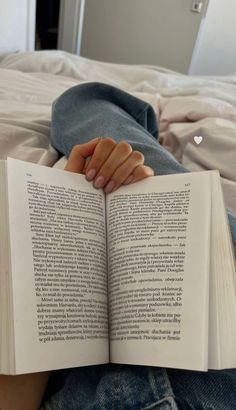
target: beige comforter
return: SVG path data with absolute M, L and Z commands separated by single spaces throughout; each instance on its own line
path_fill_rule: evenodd
M 147 101 L 153 105 L 160 125 L 160 133 L 162 142 L 184 166 L 193 171 L 209 169 L 220 169 L 226 204 L 236 213 L 236 75 L 224 77 L 191 77 L 176 73 L 159 67 L 137 66 L 129 66 L 103 63 L 86 59 L 60 51 L 42 51 L 30 53 L 19 53 L 0 56 L 0 155 L 2 159 L 9 156 L 43 164 L 49 166 L 54 165 L 59 157 L 50 144 L 50 129 L 51 103 L 66 89 L 82 82 L 94 81 L 104 82 L 121 88 Z M 195 136 L 202 136 L 202 142 L 198 145 L 194 140 Z

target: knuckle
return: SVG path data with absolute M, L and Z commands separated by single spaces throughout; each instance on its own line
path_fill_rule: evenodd
M 78 145 L 76 145 L 72 148 L 71 153 L 72 155 L 72 153 L 75 154 L 80 152 L 81 147 L 78 143 Z
M 138 166 L 137 166 L 134 172 L 136 178 L 141 179 L 149 176 L 153 176 L 154 174 L 154 173 L 153 169 L 144 165 L 140 165 Z
M 136 167 L 135 171 L 135 175 L 138 177 L 142 177 L 146 175 L 146 173 L 145 166 L 141 165 L 140 165 Z
M 106 146 L 110 148 L 114 148 L 116 145 L 116 143 L 114 139 L 110 137 L 106 137 L 108 138 L 103 138 L 100 143 L 101 146 Z
M 118 145 L 120 150 L 124 153 L 126 154 L 130 154 L 132 152 L 132 148 L 130 144 L 125 141 L 120 141 Z
M 139 151 L 133 151 L 133 152 L 132 154 L 134 159 L 140 163 L 144 163 L 144 155 Z
M 148 166 L 144 167 L 146 168 L 146 171 L 149 176 L 154 176 L 155 174 L 155 173 L 153 169 L 154 168 L 152 168 Z

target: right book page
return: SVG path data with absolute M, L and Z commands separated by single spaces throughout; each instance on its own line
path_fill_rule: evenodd
M 202 370 L 206 370 L 208 363 L 208 322 L 209 288 L 210 235 L 211 213 L 211 184 L 209 172 L 203 172 L 152 177 L 130 186 L 122 187 L 118 191 L 107 196 L 108 257 L 110 351 L 111 362 Z

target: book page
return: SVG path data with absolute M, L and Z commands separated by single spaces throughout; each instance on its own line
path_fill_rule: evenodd
M 105 221 L 105 202 L 103 192 L 94 189 L 84 176 L 11 159 L 7 163 L 12 275 L 16 361 L 16 372 L 19 373 L 103 363 L 108 361 L 107 283 Z
M 233 245 L 229 225 L 221 184 L 218 171 L 212 171 L 211 175 L 212 185 L 212 230 L 211 253 L 210 286 L 209 323 L 209 350 L 208 365 L 209 369 L 236 368 L 236 357 L 235 353 L 236 339 L 236 279 L 235 261 Z
M 111 358 L 113 362 L 182 368 L 199 369 L 207 369 L 208 331 L 210 219 L 210 177 L 207 173 L 189 173 L 148 178 L 138 183 L 123 188 L 107 197 L 109 260 L 108 270 L 109 274 L 108 286 L 109 290 L 109 320 L 111 351 Z
M 8 202 L 6 192 L 6 176 L 5 161 L 0 159 L 0 236 L 1 240 L 0 245 L 0 359 L 0 374 L 7 374 L 13 362 L 14 364 L 14 345 L 12 342 L 12 329 L 13 329 L 10 318 L 11 318 L 11 298 L 9 280 L 9 243 L 8 220 Z

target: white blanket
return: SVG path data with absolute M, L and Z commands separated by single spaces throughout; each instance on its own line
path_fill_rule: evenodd
M 187 76 L 159 67 L 109 64 L 90 60 L 74 55 L 59 51 L 43 51 L 30 53 L 19 53 L 0 56 L 0 154 L 2 159 L 10 156 L 51 166 L 57 161 L 58 156 L 55 150 L 50 146 L 50 129 L 51 103 L 66 89 L 82 82 L 93 81 L 104 82 L 121 88 L 151 103 L 155 111 L 159 122 L 161 141 L 187 169 L 194 171 L 209 169 L 220 169 L 226 204 L 236 213 L 236 75 L 223 77 L 199 77 Z M 198 146 L 194 141 L 194 136 L 202 136 L 202 141 Z

